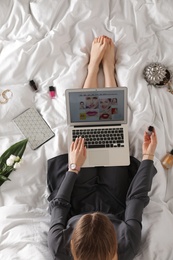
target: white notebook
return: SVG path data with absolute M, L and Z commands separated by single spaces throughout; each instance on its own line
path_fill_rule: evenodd
M 28 140 L 28 142 L 31 148 L 34 150 L 36 149 L 56 135 L 54 133 L 43 118 L 35 108 L 30 108 L 28 109 L 12 120 L 14 121 L 14 122 Z

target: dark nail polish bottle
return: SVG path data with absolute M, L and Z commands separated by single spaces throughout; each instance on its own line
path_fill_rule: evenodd
M 147 133 L 149 134 L 147 135 L 151 135 L 154 129 L 154 127 L 153 126 L 149 126 L 148 129 Z
M 34 81 L 35 80 L 31 80 L 30 79 L 29 84 L 34 91 L 37 91 L 38 90 L 36 85 Z

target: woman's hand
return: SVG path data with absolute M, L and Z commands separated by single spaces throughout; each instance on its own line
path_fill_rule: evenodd
M 84 138 L 78 137 L 80 138 L 76 138 L 74 142 L 73 141 L 70 147 L 69 158 L 69 164 L 75 163 L 77 167 L 79 167 L 80 168 L 84 163 L 86 159 L 86 147 L 84 145 Z
M 151 135 L 147 134 L 147 132 L 144 133 L 143 146 L 142 145 L 143 155 L 143 159 L 148 159 L 153 160 L 154 154 L 155 154 L 155 150 L 157 145 L 157 137 L 155 129 L 153 129 L 153 131 Z

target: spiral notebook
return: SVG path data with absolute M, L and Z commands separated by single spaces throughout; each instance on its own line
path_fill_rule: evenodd
M 14 122 L 23 134 L 28 140 L 28 142 L 31 148 L 34 150 L 36 149 L 56 135 L 54 133 L 49 126 L 43 118 L 35 108 L 30 108 L 21 113 L 20 115 L 13 119 Z

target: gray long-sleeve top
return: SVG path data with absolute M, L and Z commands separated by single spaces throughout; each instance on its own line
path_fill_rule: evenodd
M 150 191 L 152 183 L 153 176 L 157 173 L 152 160 L 143 160 L 141 163 L 139 168 L 129 187 L 126 199 L 126 207 L 123 220 L 117 218 L 117 216 L 112 214 L 106 214 L 109 218 L 113 224 L 116 232 L 118 244 L 118 260 L 132 260 L 137 253 L 139 249 L 141 239 L 142 219 L 142 215 L 144 207 L 146 207 L 149 202 L 148 192 Z M 70 204 L 72 191 L 77 177 L 76 173 L 68 171 L 60 187 L 56 196 L 50 203 L 49 207 L 51 214 L 51 220 L 50 229 L 48 235 L 48 244 L 52 254 L 53 259 L 60 260 L 68 260 L 73 259 L 70 252 L 70 245 L 71 235 L 73 231 L 75 224 L 82 215 L 77 215 L 69 219 L 68 218 L 70 210 L 71 205 Z

